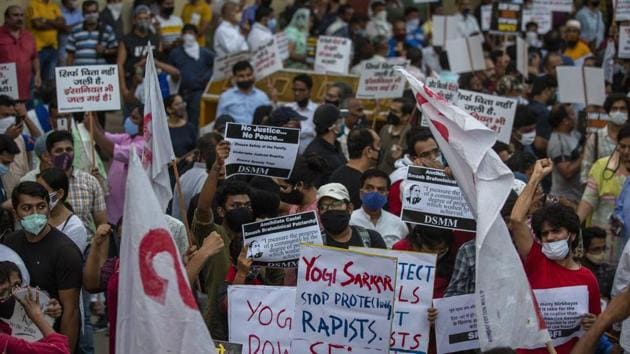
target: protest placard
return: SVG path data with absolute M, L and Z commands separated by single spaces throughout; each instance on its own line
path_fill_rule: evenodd
M 547 11 L 546 8 L 541 8 L 534 6 L 527 8 L 523 8 L 522 13 L 521 30 L 525 33 L 527 23 L 534 22 L 538 24 L 537 32 L 539 35 L 543 35 L 552 29 L 552 19 L 551 12 Z
M 256 80 L 259 80 L 283 69 L 282 60 L 280 56 L 279 51 L 274 39 L 271 39 L 270 41 L 257 47 L 252 58 Z
M 393 58 L 386 61 L 368 61 L 364 62 L 359 81 L 356 97 L 363 99 L 370 99 L 393 98 L 401 97 L 405 88 L 406 82 L 402 76 L 394 67 L 397 66 L 406 67 L 410 62 L 403 58 Z
M 453 104 L 456 104 L 458 100 L 458 85 L 456 82 L 452 82 L 440 81 L 438 78 L 428 77 L 425 82 L 427 86 L 440 95 L 449 102 Z
M 403 184 L 402 214 L 401 219 L 406 222 L 435 227 L 475 232 L 476 228 L 476 223 L 469 206 L 455 180 L 445 174 L 444 170 L 433 169 L 417 166 L 409 166 L 406 178 Z
M 232 71 L 234 64 L 240 61 L 250 61 L 251 57 L 251 52 L 246 51 L 230 54 L 220 57 L 215 55 L 213 66 L 213 71 L 211 79 L 214 82 L 224 80 L 232 76 Z
M 477 321 L 475 309 L 475 294 L 468 294 L 459 296 L 437 299 L 433 300 L 433 305 L 437 309 L 439 314 L 435 322 L 436 346 L 437 354 L 456 352 L 477 349 L 480 347 L 478 339 L 477 325 Z
M 587 112 L 586 115 L 586 122 L 587 132 L 591 133 L 596 131 L 605 127 L 609 119 L 608 113 L 598 112 Z M 578 124 L 580 124 L 581 114 L 578 114 Z
M 518 36 L 516 38 L 516 50 L 517 60 L 516 67 L 518 72 L 526 78 L 528 77 L 528 46 L 527 42 Z
M 228 287 L 228 308 L 229 342 L 242 344 L 244 353 L 288 353 L 291 343 L 294 313 L 294 308 L 296 301 L 296 287 L 284 287 L 253 285 L 233 285 Z
M 58 110 L 59 113 L 64 113 L 98 111 L 111 111 L 120 109 L 120 94 L 118 72 L 118 67 L 115 65 L 92 65 L 88 66 L 75 66 L 55 67 L 56 79 L 56 87 Z
M 328 247 L 302 244 L 298 272 L 295 314 L 294 338 L 291 347 L 291 354 L 327 353 L 331 350 L 366 354 L 377 353 L 383 354 L 389 349 L 397 271 L 397 258 L 379 256 Z
M 457 27 L 457 17 L 453 16 L 448 16 L 432 15 L 432 42 L 434 46 L 444 46 L 447 40 L 451 39 L 455 39 L 460 37 Z
M 493 7 L 492 4 L 488 4 L 490 5 L 482 5 L 480 6 L 481 16 L 481 30 L 484 31 L 489 31 L 491 26 Z
M 460 90 L 457 106 L 461 108 L 483 123 L 490 129 L 497 133 L 497 139 L 505 143 L 509 144 L 516 110 L 517 102 L 515 99 L 499 96 L 488 95 L 473 91 Z
M 554 12 L 573 12 L 573 0 L 534 0 L 533 6 L 538 8 L 543 9 L 549 13 Z
M 447 53 L 450 69 L 453 73 L 462 73 L 474 71 L 485 70 L 486 66 L 482 47 L 483 37 L 478 35 L 476 36 L 453 39 L 448 39 L 445 46 Z
M 242 352 L 243 345 L 238 343 L 232 343 L 223 341 L 215 340 L 214 341 L 216 353 L 217 354 L 242 354 L 243 350 Z
M 16 69 L 15 63 L 4 63 L 0 65 L 0 95 L 6 95 L 14 99 L 19 99 L 19 95 L 17 78 Z
M 12 330 L 11 335 L 18 338 L 33 342 L 37 341 L 43 338 L 43 335 L 37 326 L 32 322 L 23 306 L 17 301 L 15 301 L 12 317 L 5 321 L 8 323 Z M 51 298 L 44 292 L 37 289 L 31 288 L 32 296 L 38 296 L 41 310 L 44 312 Z M 15 293 L 15 297 L 21 299 L 26 299 L 28 292 L 28 288 L 24 287 L 19 289 Z M 44 319 L 51 325 L 54 323 L 54 319 L 44 313 Z
M 279 53 L 282 60 L 285 60 L 289 58 L 288 39 L 285 33 L 283 32 L 279 32 L 274 35 L 274 37 L 275 41 L 278 48 Z
M 244 244 L 249 245 L 248 256 L 253 259 L 253 264 L 273 268 L 297 268 L 301 242 L 323 245 L 322 237 L 315 210 L 303 213 L 288 215 L 247 224 L 243 225 L 243 232 Z
M 439 58 L 433 47 L 434 46 L 430 46 L 422 48 L 422 53 L 423 61 L 429 69 L 437 73 L 441 72 L 442 70 L 439 62 Z
M 346 38 L 330 36 L 319 36 L 317 44 L 314 69 L 315 71 L 324 73 L 328 72 L 342 74 L 348 74 L 350 63 L 352 47 L 352 41 Z
M 394 316 L 390 341 L 390 354 L 403 353 L 427 353 L 430 334 L 430 327 L 426 312 L 431 306 L 433 295 L 436 262 L 437 258 L 435 254 L 357 247 L 350 247 L 350 249 L 371 254 L 398 258 L 398 277 L 396 283 L 396 296 L 394 302 Z
M 490 32 L 496 34 L 518 34 L 520 30 L 521 26 L 522 15 L 521 10 L 522 8 L 520 4 L 511 2 L 494 2 L 492 10 L 492 17 L 491 21 Z
M 626 59 L 630 58 L 630 26 L 619 26 L 619 35 L 618 54 L 618 58 Z
M 231 145 L 230 153 L 226 163 L 226 178 L 236 174 L 258 175 L 272 177 L 289 178 L 298 153 L 300 129 L 231 123 L 226 125 L 225 138 Z
M 630 0 L 613 0 L 613 7 L 615 15 L 614 16 L 615 21 L 626 21 L 630 20 Z
M 556 68 L 558 83 L 558 100 L 562 103 L 577 103 L 585 105 L 603 105 L 606 96 L 604 78 L 604 72 L 602 68 L 590 67 L 558 66 Z

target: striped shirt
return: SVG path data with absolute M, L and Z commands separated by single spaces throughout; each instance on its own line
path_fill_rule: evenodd
M 170 44 L 180 38 L 183 26 L 183 22 L 181 18 L 176 16 L 171 15 L 167 20 L 160 15 L 155 16 L 160 24 L 160 38 L 162 42 L 166 44 Z
M 86 30 L 83 23 L 73 27 L 68 39 L 66 51 L 74 53 L 74 61 L 73 65 L 90 65 L 107 64 L 106 59 L 101 55 L 97 55 L 96 51 L 96 47 L 99 43 L 104 47 L 108 49 L 116 48 L 118 43 L 114 33 L 111 27 L 107 25 L 101 25 L 96 29 L 92 31 Z

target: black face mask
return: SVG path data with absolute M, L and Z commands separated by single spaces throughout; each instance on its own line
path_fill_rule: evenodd
M 240 81 L 236 82 L 237 87 L 242 90 L 249 90 L 254 84 L 254 80 L 248 80 L 244 81 Z
M 387 119 L 387 124 L 397 125 L 400 124 L 401 118 L 397 115 L 392 112 L 389 112 L 386 119 Z
M 294 205 L 301 205 L 301 204 L 303 200 L 303 196 L 301 192 L 294 187 L 291 192 L 287 193 L 284 193 L 280 192 L 279 195 L 282 202 Z
M 327 104 L 330 104 L 335 106 L 338 107 L 340 102 L 338 101 L 325 100 L 326 105 Z
M 309 102 L 309 98 L 308 97 L 306 98 L 295 102 L 297 103 L 299 107 L 304 108 L 306 108 Z
M 170 17 L 174 12 L 174 7 L 168 7 L 166 8 L 162 8 L 161 10 L 162 14 L 166 17 Z
M 468 16 L 470 14 L 470 10 L 471 9 L 467 8 L 462 10 L 462 14 L 464 18 Z
M 5 301 L 0 303 L 0 316 L 1 318 L 10 319 L 13 314 L 15 306 L 16 301 L 14 296 L 12 296 L 6 300 Z
M 321 221 L 324 228 L 327 232 L 333 235 L 338 235 L 344 231 L 349 224 L 350 218 L 350 214 L 345 210 L 329 210 L 321 215 Z
M 567 41 L 567 46 L 571 48 L 575 47 L 577 45 L 578 41 Z
M 254 220 L 253 212 L 251 208 L 244 207 L 240 207 L 227 211 L 225 215 L 225 219 L 228 227 L 235 232 L 242 232 L 242 225 L 253 222 Z
M 591 3 L 594 7 L 598 7 L 600 3 L 600 1 L 591 1 Z

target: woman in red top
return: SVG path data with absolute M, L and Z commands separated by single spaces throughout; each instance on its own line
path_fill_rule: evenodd
M 595 320 L 597 315 L 601 312 L 599 287 L 596 279 L 592 272 L 574 261 L 574 257 L 580 257 L 583 251 L 580 236 L 580 220 L 573 209 L 559 204 L 552 204 L 536 211 L 532 217 L 532 227 L 535 235 L 540 243 L 535 241 L 527 224 L 527 214 L 535 195 L 537 187 L 544 177 L 552 171 L 553 163 L 548 159 L 536 161 L 533 173 L 527 185 L 520 195 L 513 209 L 511 217 L 513 241 L 518 252 L 524 264 L 524 268 L 532 289 L 545 289 L 585 285 L 588 290 L 588 302 L 589 313 L 584 316 L 581 322 L 584 329 L 588 330 Z M 557 354 L 568 354 L 579 339 L 573 339 L 556 347 Z M 538 349 L 528 350 L 519 349 L 517 353 L 548 353 L 547 349 L 543 347 Z

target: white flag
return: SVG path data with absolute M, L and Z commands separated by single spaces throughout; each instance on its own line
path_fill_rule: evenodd
M 120 273 L 118 293 L 116 352 L 121 354 L 164 353 L 215 353 L 214 344 L 195 301 L 181 258 L 166 224 L 162 211 L 154 194 L 150 192 L 150 182 L 136 153 L 132 149 L 126 187 L 122 239 L 120 249 Z
M 143 135 L 145 143 L 143 153 L 143 164 L 149 176 L 153 189 L 161 207 L 162 212 L 166 211 L 169 202 L 172 198 L 172 191 L 169 176 L 169 163 L 175 159 L 167 123 L 167 118 L 161 93 L 150 42 L 149 41 L 145 70 L 145 76 L 143 84 L 144 90 L 144 100 L 145 104 L 144 113 L 144 128 Z
M 507 228 L 499 213 L 510 191 L 514 176 L 492 149 L 496 139 L 496 134 L 463 110 L 451 104 L 405 71 L 401 70 L 414 92 L 417 103 L 454 175 L 472 209 L 477 221 L 476 240 L 476 307 L 480 342 L 482 351 L 497 347 L 543 346 L 550 338 L 536 304 L 521 261 L 513 244 Z

